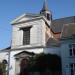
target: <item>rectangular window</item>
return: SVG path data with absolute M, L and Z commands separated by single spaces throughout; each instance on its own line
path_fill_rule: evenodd
M 30 43 L 30 27 L 26 28 L 22 28 L 23 32 L 23 45 L 29 45 Z
M 75 56 L 75 44 L 70 44 L 69 47 L 69 52 L 70 56 Z
M 47 19 L 50 20 L 50 14 L 47 14 Z
M 75 75 L 75 63 L 71 63 L 73 64 L 70 64 L 70 75 Z

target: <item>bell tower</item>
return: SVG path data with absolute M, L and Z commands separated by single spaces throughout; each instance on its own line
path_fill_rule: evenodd
M 52 20 L 52 15 L 48 8 L 47 1 L 48 0 L 44 0 L 43 7 L 40 12 L 40 14 L 44 15 L 48 21 Z

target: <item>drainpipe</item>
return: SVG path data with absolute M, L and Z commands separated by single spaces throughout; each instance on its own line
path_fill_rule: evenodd
M 8 55 L 8 64 L 7 75 L 9 75 L 10 65 L 10 50 L 9 48 Z

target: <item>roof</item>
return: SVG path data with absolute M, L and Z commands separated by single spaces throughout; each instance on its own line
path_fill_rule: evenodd
M 51 38 L 47 41 L 46 46 L 47 47 L 56 47 L 60 46 L 60 44 L 59 40 L 53 39 L 55 38 Z
M 29 18 L 29 20 L 33 18 L 41 16 L 40 14 L 35 14 L 29 13 L 25 13 L 15 18 L 11 23 L 12 25 L 19 20 L 23 18 Z
M 8 52 L 11 48 L 11 46 L 8 47 L 0 50 L 0 52 Z
M 65 38 L 74 37 L 75 35 L 75 23 L 71 23 L 69 24 L 65 24 L 63 27 L 61 35 L 61 38 Z
M 43 8 L 42 8 L 41 12 L 48 11 L 48 9 L 47 0 L 44 0 Z
M 53 32 L 57 33 L 62 31 L 63 25 L 71 23 L 75 23 L 75 16 L 71 16 L 71 17 L 62 18 L 53 20 L 52 23 L 51 28 Z

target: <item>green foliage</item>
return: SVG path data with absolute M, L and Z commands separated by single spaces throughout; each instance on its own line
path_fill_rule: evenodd
M 30 70 L 35 71 L 35 70 L 40 71 L 44 71 L 48 69 L 54 71 L 60 71 L 61 69 L 61 60 L 59 56 L 52 54 L 45 54 L 41 53 L 43 54 L 39 54 L 34 57 L 30 59 L 29 66 Z
M 0 62 L 0 75 L 6 75 L 6 65 L 5 64 Z

